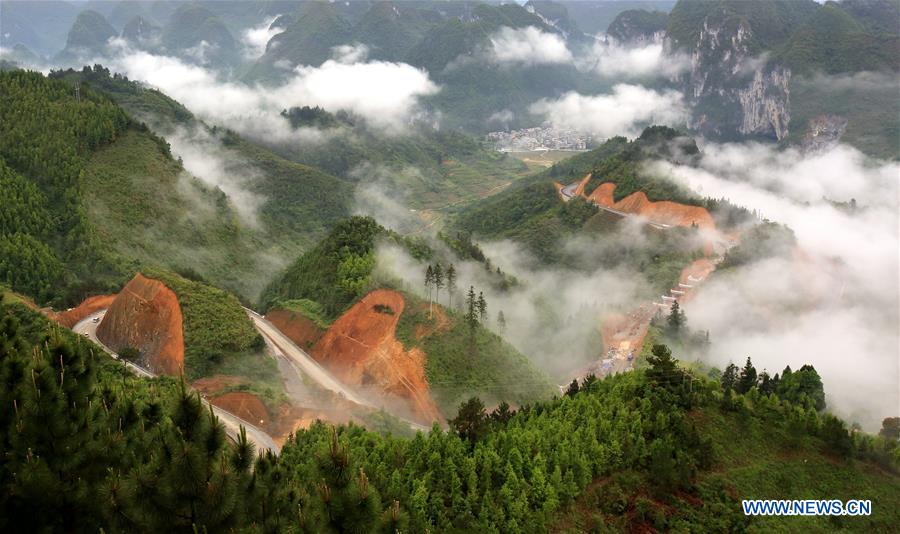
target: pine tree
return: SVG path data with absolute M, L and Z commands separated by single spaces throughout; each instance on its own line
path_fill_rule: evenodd
M 480 322 L 484 322 L 487 316 L 487 306 L 486 301 L 483 295 L 483 292 L 479 292 L 478 299 L 476 305 L 478 313 L 478 317 Z
M 446 277 L 448 297 L 448 308 L 452 308 L 452 298 L 453 294 L 456 290 L 456 280 L 457 282 L 455 266 L 451 264 L 447 267 Z
M 757 385 L 757 372 L 755 368 L 752 364 L 751 359 L 748 357 L 744 367 L 741 371 L 736 387 L 736 392 L 743 394 L 748 392 L 749 390 Z
M 425 278 L 426 294 L 429 300 L 429 304 L 431 301 L 431 287 L 434 281 L 434 272 L 433 268 L 431 264 L 429 264 L 426 269 L 425 274 Z
M 433 270 L 432 276 L 433 284 L 435 288 L 435 301 L 439 301 L 439 293 L 444 284 L 444 275 L 442 267 L 440 263 L 436 263 Z M 433 314 L 433 308 L 432 310 L 432 316 Z
M 503 334 L 506 328 L 506 322 L 504 314 L 502 310 L 499 310 L 497 318 L 497 325 L 499 333 Z
M 734 389 L 738 380 L 738 374 L 739 372 L 737 366 L 732 363 L 729 363 L 722 375 L 721 379 L 721 383 L 723 391 L 729 391 Z
M 477 306 L 477 299 L 474 290 L 474 286 L 470 286 L 466 300 L 466 308 L 465 319 L 470 328 L 470 333 L 474 336 L 475 327 L 478 325 Z
M 686 322 L 685 315 L 681 310 L 678 302 L 674 301 L 670 309 L 670 313 L 667 319 L 667 323 L 670 334 L 677 337 L 681 332 Z

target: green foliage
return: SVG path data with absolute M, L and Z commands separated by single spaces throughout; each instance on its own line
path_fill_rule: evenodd
M 334 428 L 319 421 L 288 440 L 278 458 L 268 453 L 253 461 L 254 449 L 242 436 L 230 447 L 220 425 L 192 394 L 171 379 L 140 380 L 79 337 L 50 326 L 46 320 L 18 305 L 0 308 L 0 403 L 12 407 L 0 411 L 0 444 L 5 455 L 0 467 L 0 527 L 5 531 L 37 530 L 58 531 L 280 531 L 308 532 L 481 531 L 536 532 L 560 530 L 589 510 L 594 524 L 625 532 L 648 526 L 662 530 L 741 531 L 749 526 L 769 530 L 827 530 L 837 518 L 745 518 L 739 511 L 740 498 L 872 498 L 873 515 L 850 524 L 887 532 L 900 518 L 893 504 L 900 493 L 900 478 L 867 462 L 893 450 L 885 439 L 848 434 L 842 422 L 770 397 L 747 395 L 736 413 L 723 403 L 711 384 L 697 378 L 691 391 L 676 394 L 641 371 L 585 382 L 574 395 L 525 406 L 512 413 L 505 404 L 487 416 L 478 400 L 469 402 L 480 438 L 473 441 L 438 428 L 410 439 L 379 435 L 353 425 Z M 847 459 L 835 463 L 835 451 Z
M 409 294 L 404 294 L 407 305 L 399 320 L 396 335 L 406 348 L 419 347 L 426 353 L 425 371 L 431 391 L 440 409 L 445 413 L 454 413 L 460 404 L 474 395 L 491 405 L 505 400 L 511 403 L 521 404 L 549 397 L 555 388 L 550 379 L 537 369 L 529 360 L 501 338 L 481 325 L 478 318 L 477 295 L 473 300 L 473 319 L 469 322 L 458 312 L 444 308 L 441 310 L 450 322 L 449 327 L 419 339 L 415 335 L 417 325 L 434 329 L 437 319 L 429 315 L 428 305 Z
M 305 299 L 316 302 L 321 308 L 322 317 L 328 321 L 334 320 L 368 290 L 373 283 L 371 275 L 375 264 L 374 248 L 379 238 L 388 239 L 404 247 L 414 257 L 420 259 L 431 254 L 430 249 L 421 243 L 386 230 L 370 217 L 355 216 L 338 223 L 326 237 L 287 268 L 285 272 L 268 286 L 262 296 L 263 308 L 269 309 L 282 300 Z
M 742 234 L 740 244 L 728 251 L 718 268 L 724 270 L 772 258 L 787 258 L 792 252 L 796 245 L 796 239 L 792 230 L 784 225 L 768 221 L 763 221 Z
M 46 79 L 38 73 L 19 71 L 0 72 L 0 190 L 4 195 L 3 206 L 0 210 L 0 236 L 5 260 L 0 268 L 0 280 L 5 280 L 17 290 L 30 293 L 44 301 L 72 302 L 86 291 L 107 289 L 122 279 L 121 269 L 96 239 L 79 203 L 85 159 L 90 153 L 114 141 L 130 125 L 130 120 L 121 109 L 104 97 L 88 89 L 84 89 L 79 100 L 67 84 Z
M 183 329 L 185 352 L 185 375 L 191 380 L 215 374 L 236 374 L 280 390 L 281 386 L 276 363 L 262 353 L 264 342 L 235 296 L 223 290 L 198 282 L 186 279 L 170 272 L 159 269 L 145 269 L 144 273 L 147 277 L 161 281 L 176 294 L 183 316 Z
M 273 309 L 281 309 L 298 313 L 315 323 L 320 329 L 327 329 L 331 323 L 326 317 L 323 307 L 317 302 L 307 299 L 291 299 L 293 300 L 279 301 L 273 306 Z

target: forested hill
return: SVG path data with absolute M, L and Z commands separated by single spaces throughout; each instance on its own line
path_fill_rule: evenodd
M 560 398 L 511 410 L 505 404 L 489 414 L 476 398 L 462 405 L 448 432 L 435 428 L 410 440 L 375 434 L 356 426 L 335 428 L 319 422 L 288 440 L 278 458 L 268 454 L 256 460 L 250 443 L 229 444 L 220 424 L 172 379 L 137 380 L 87 341 L 61 331 L 20 304 L 0 306 L 0 372 L 6 386 L 0 391 L 0 445 L 5 455 L 0 467 L 0 528 L 4 531 L 175 531 L 298 532 L 495 531 L 510 532 L 657 531 L 834 530 L 888 532 L 898 523 L 900 448 L 888 426 L 879 438 L 848 430 L 838 418 L 815 411 L 814 388 L 771 393 L 744 380 L 723 384 L 681 369 L 664 346 L 656 346 L 648 369 L 597 381 L 590 377 Z M 796 498 L 871 499 L 871 517 L 814 517 L 746 518 L 741 511 L 740 498 Z

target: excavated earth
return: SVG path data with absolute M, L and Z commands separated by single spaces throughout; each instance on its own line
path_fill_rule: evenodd
M 299 313 L 288 310 L 276 309 L 268 312 L 265 317 L 270 322 L 298 346 L 304 349 L 308 350 L 314 346 L 324 334 L 324 330 L 320 328 L 311 320 Z
M 340 317 L 334 323 L 312 349 L 311 355 L 348 385 L 369 388 L 387 399 L 395 399 L 409 411 L 411 417 L 428 424 L 434 421 L 443 421 L 443 417 L 429 393 L 429 387 L 425 377 L 425 354 L 417 348 L 407 351 L 395 336 L 397 323 L 406 305 L 401 294 L 393 290 L 379 289 L 368 294 Z
M 178 375 L 182 373 L 184 364 L 184 346 L 182 326 L 182 313 L 175 293 L 159 281 L 147 278 L 138 273 L 113 300 L 97 330 L 97 338 L 113 350 L 118 351 L 126 347 L 131 347 L 140 351 L 142 364 L 157 374 Z
M 618 201 L 614 200 L 615 184 L 606 182 L 602 184 L 589 195 L 587 199 L 599 205 L 627 213 L 644 217 L 654 223 L 690 227 L 695 225 L 704 230 L 715 230 L 715 223 L 711 215 L 705 208 L 698 206 L 692 206 L 670 201 L 662 201 L 654 202 L 649 200 L 643 191 L 633 193 Z
M 93 296 L 86 299 L 76 307 L 70 309 L 62 312 L 47 311 L 46 314 L 52 320 L 67 328 L 71 328 L 88 316 L 96 312 L 109 307 L 116 298 L 117 294 L 105 295 Z

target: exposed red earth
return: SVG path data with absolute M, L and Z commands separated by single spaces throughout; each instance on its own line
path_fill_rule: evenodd
M 334 323 L 312 349 L 312 356 L 345 383 L 352 386 L 373 388 L 386 397 L 395 399 L 406 405 L 414 418 L 427 424 L 436 421 L 442 421 L 443 417 L 429 393 L 429 387 L 425 377 L 425 354 L 417 348 L 406 351 L 395 335 L 397 323 L 405 308 L 405 301 L 401 294 L 393 290 L 379 289 L 368 294 L 340 317 Z
M 182 373 L 184 364 L 184 346 L 182 326 L 182 313 L 175 293 L 159 281 L 147 278 L 138 273 L 122 290 L 109 305 L 108 311 L 97 329 L 97 337 L 107 346 L 117 352 L 126 347 L 131 347 L 139 350 L 146 361 L 146 366 L 156 374 L 178 375 Z
M 86 299 L 76 307 L 70 309 L 62 312 L 57 312 L 50 310 L 45 311 L 48 318 L 68 328 L 72 328 L 76 324 L 88 316 L 98 311 L 109 307 L 115 299 L 117 294 L 103 295 L 93 296 Z
M 288 310 L 276 309 L 268 312 L 265 317 L 270 322 L 298 346 L 307 350 L 314 346 L 326 332 L 320 328 L 311 320 L 304 316 L 300 313 Z

